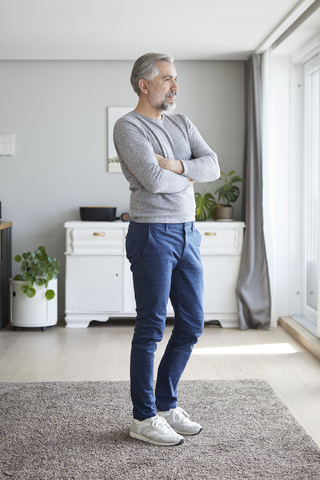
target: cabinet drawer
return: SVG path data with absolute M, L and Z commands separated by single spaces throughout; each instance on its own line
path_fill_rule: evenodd
M 202 228 L 199 230 L 201 234 L 201 254 L 237 254 L 241 253 L 242 248 L 243 228 L 231 228 L 225 229 L 217 228 L 213 225 L 208 226 L 207 228 Z
M 110 229 L 98 226 L 94 228 L 76 228 L 70 229 L 68 233 L 69 237 L 67 241 L 68 249 L 67 247 L 68 252 L 74 253 L 93 254 L 115 254 L 124 252 L 124 232 L 123 228 L 114 228 Z

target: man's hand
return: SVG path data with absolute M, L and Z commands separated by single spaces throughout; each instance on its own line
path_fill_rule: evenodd
M 158 163 L 160 167 L 181 175 L 184 171 L 183 163 L 179 160 L 169 159 L 167 159 L 158 154 L 155 154 L 156 157 L 158 161 Z M 190 183 L 194 183 L 194 180 L 190 179 L 189 178 Z
M 161 168 L 166 169 L 178 174 L 182 174 L 184 172 L 184 168 L 182 163 L 180 160 L 168 159 L 165 158 L 160 155 L 156 154 L 155 155 Z

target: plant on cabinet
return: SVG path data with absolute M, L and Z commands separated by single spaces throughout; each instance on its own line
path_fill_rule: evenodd
M 227 173 L 221 172 L 220 180 L 224 182 L 220 187 L 215 190 L 215 195 L 218 195 L 218 202 L 222 201 L 222 203 L 218 204 L 217 213 L 217 221 L 233 221 L 233 207 L 230 203 L 235 203 L 239 197 L 240 191 L 239 187 L 234 184 L 243 182 L 243 179 L 236 175 L 234 170 Z
M 196 211 L 195 216 L 196 221 L 204 221 L 210 218 L 214 218 L 217 210 L 217 205 L 215 200 L 212 194 L 205 191 L 203 194 L 199 193 L 195 193 Z

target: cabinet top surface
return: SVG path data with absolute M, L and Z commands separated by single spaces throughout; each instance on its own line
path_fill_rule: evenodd
M 75 221 L 69 221 L 65 222 L 64 227 L 69 228 L 119 228 L 119 226 L 127 227 L 130 222 L 123 222 L 120 220 L 110 222 L 92 221 L 82 221 L 79 220 Z M 225 229 L 244 228 L 245 226 L 244 222 L 235 221 L 229 222 L 221 222 L 212 220 L 212 221 L 195 222 L 198 229 L 214 227 L 216 229 Z
M 0 219 L 0 230 L 1 230 L 12 227 L 13 225 L 13 223 L 11 222 L 2 222 Z

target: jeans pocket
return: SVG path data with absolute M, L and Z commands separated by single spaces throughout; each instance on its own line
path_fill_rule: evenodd
M 127 257 L 130 261 L 134 258 L 142 257 L 148 243 L 149 237 L 149 225 L 130 225 L 126 238 L 125 244 Z
M 150 230 L 149 225 L 145 225 L 140 229 L 139 242 L 139 248 L 140 254 L 142 257 L 144 253 L 148 244 L 150 236 Z

